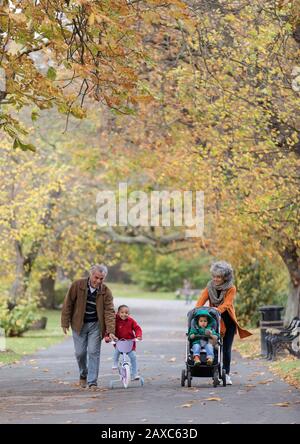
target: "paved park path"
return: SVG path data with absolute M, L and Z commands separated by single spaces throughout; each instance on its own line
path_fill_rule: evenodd
M 145 387 L 140 387 L 138 383 L 134 383 L 126 390 L 120 386 L 109 390 L 109 382 L 112 377 L 112 345 L 102 343 L 100 375 L 100 386 L 98 391 L 92 392 L 87 389 L 81 389 L 76 385 L 78 377 L 71 338 L 67 338 L 64 342 L 31 356 L 16 364 L 0 368 L 0 423 L 86 423 L 107 424 L 122 423 L 160 424 L 239 423 L 300 423 L 300 392 L 280 380 L 268 371 L 266 364 L 260 360 L 248 361 L 235 352 L 233 356 L 232 372 L 233 386 L 213 388 L 211 378 L 193 378 L 191 389 L 180 387 L 180 374 L 184 367 L 186 318 L 187 309 L 183 301 L 160 301 L 132 299 L 125 301 L 119 298 L 115 298 L 116 305 L 122 302 L 130 303 L 133 315 L 144 329 L 144 341 L 138 344 L 138 359 L 141 372 L 145 380 Z M 287 403 L 288 407 L 276 406 L 277 403 Z

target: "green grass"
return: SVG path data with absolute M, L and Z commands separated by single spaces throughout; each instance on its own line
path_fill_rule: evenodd
M 144 290 L 138 287 L 137 285 L 131 284 L 115 283 L 105 282 L 112 292 L 114 297 L 135 298 L 149 299 L 162 300 L 170 300 L 175 299 L 175 291 L 167 292 L 156 292 Z
M 48 319 L 46 329 L 42 330 L 30 330 L 24 333 L 23 337 L 18 337 L 6 338 L 6 352 L 0 352 L 0 365 L 9 364 L 20 360 L 24 355 L 31 354 L 39 350 L 47 348 L 56 343 L 61 342 L 64 338 L 60 324 L 60 317 L 61 313 L 60 310 L 41 310 L 41 316 L 46 316 Z
M 300 359 L 290 355 L 280 360 L 276 361 L 270 365 L 270 369 L 276 374 L 283 378 L 287 382 L 299 388 L 300 388 Z

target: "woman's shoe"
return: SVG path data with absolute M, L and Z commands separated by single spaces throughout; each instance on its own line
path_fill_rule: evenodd
M 206 362 L 208 366 L 209 365 L 212 365 L 213 363 L 213 358 L 212 357 L 208 357 Z
M 229 375 L 227 373 L 226 375 L 226 385 L 232 385 L 232 381 Z

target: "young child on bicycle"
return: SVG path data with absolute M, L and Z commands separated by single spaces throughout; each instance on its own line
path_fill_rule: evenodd
M 192 349 L 194 357 L 194 361 L 195 365 L 201 365 L 200 356 L 201 346 L 205 347 L 206 353 L 206 361 L 207 365 L 212 365 L 214 358 L 214 351 L 213 347 L 217 342 L 219 338 L 219 334 L 212 328 L 210 324 L 212 320 L 208 312 L 202 309 L 197 315 L 195 319 L 196 321 L 196 325 L 189 329 L 188 336 L 192 343 Z
M 126 305 L 120 305 L 117 312 L 116 317 L 116 323 L 115 336 L 119 339 L 135 339 L 142 340 L 142 329 L 134 319 L 130 316 L 129 307 Z M 140 377 L 137 370 L 136 347 L 136 343 L 134 340 L 132 351 L 128 353 L 128 358 L 129 356 L 131 362 L 133 379 L 138 380 Z M 113 369 L 117 369 L 120 352 L 115 348 L 113 359 Z

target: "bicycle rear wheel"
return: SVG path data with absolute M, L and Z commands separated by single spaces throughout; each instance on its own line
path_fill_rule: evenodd
M 127 388 L 130 382 L 131 376 L 130 365 L 127 363 L 126 362 L 123 366 L 123 371 L 122 380 L 124 388 Z

